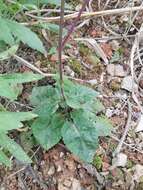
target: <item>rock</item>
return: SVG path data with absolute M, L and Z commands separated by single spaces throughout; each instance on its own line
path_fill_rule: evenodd
M 109 108 L 108 107 L 106 111 L 106 115 L 108 118 L 112 117 L 113 113 L 114 115 L 114 110 Z
M 64 156 L 64 152 L 60 152 L 60 158 L 63 158 Z
M 93 86 L 97 84 L 97 80 L 95 79 L 91 79 L 93 80 L 90 80 L 87 82 Z
M 121 88 L 126 90 L 130 92 L 132 92 L 133 87 L 133 83 L 132 76 L 128 76 L 124 78 L 121 85 Z
M 48 171 L 48 174 L 49 176 L 54 175 L 55 171 L 55 169 L 54 165 L 51 165 Z
M 118 64 L 116 65 L 115 66 L 115 76 L 123 77 L 127 75 L 127 71 L 124 70 L 123 65 Z
M 143 131 L 143 113 L 140 118 L 140 120 L 135 131 L 138 132 L 139 132 Z
M 67 65 L 65 66 L 64 67 L 65 73 L 70 76 L 73 77 L 75 76 L 75 74 L 73 70 Z
M 117 155 L 114 159 L 113 157 L 112 163 L 112 166 L 115 167 L 125 167 L 127 163 L 127 155 L 123 153 L 120 153 L 118 154 Z
M 126 76 L 128 72 L 124 69 L 123 65 L 117 64 L 108 64 L 107 67 L 107 73 L 112 76 L 123 77 L 125 77 Z
M 80 183 L 77 179 L 73 179 L 71 190 L 81 190 L 82 189 Z
M 57 167 L 57 172 L 61 172 L 62 170 L 62 168 L 59 164 Z
M 135 180 L 136 182 L 140 182 L 141 177 L 143 177 L 143 165 L 138 164 L 134 167 L 134 171 L 133 180 Z
M 107 67 L 107 73 L 112 76 L 114 76 L 115 65 L 113 64 L 108 64 Z

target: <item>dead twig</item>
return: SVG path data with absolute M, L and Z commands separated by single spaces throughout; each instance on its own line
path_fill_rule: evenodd
M 128 101 L 127 100 L 128 104 L 128 117 L 124 132 L 122 136 L 116 149 L 113 154 L 113 156 L 115 156 L 119 153 L 120 153 L 121 150 L 127 135 L 131 125 L 130 126 L 131 122 L 132 112 L 132 108 L 130 102 Z
M 137 7 L 129 7 L 117 9 L 107 10 L 100 11 L 94 12 L 85 12 L 81 14 L 80 19 L 85 18 L 101 16 L 112 15 L 127 13 L 138 11 L 139 11 L 143 10 L 143 7 L 139 6 L 135 6 Z M 35 21 L 28 23 L 23 23 L 21 24 L 28 25 L 33 25 L 37 24 L 42 21 L 45 22 L 59 22 L 60 20 L 60 16 L 54 17 L 42 17 L 36 16 L 27 12 L 25 14 L 30 17 L 36 19 L 40 20 L 39 21 Z M 64 20 L 76 19 L 79 13 L 77 12 L 70 14 L 64 16 Z

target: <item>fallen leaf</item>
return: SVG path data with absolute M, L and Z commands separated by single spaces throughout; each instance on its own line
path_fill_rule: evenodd
M 111 58 L 113 54 L 112 47 L 110 44 L 105 43 L 101 43 L 101 47 L 108 58 Z
M 59 60 L 58 54 L 55 54 L 51 56 L 50 59 L 51 62 L 58 62 Z M 68 56 L 64 55 L 62 55 L 62 62 L 65 62 L 68 58 Z

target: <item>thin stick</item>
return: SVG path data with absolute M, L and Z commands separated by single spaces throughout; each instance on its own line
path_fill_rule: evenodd
M 128 102 L 128 117 L 124 132 L 122 136 L 116 149 L 113 154 L 113 156 L 115 156 L 119 153 L 120 153 L 121 150 L 125 140 L 130 127 L 132 114 L 132 108 L 129 101 Z
M 35 71 L 40 74 L 44 76 L 50 77 L 55 75 L 53 74 L 48 73 L 46 74 L 44 73 L 39 69 L 24 59 L 20 57 L 17 55 L 13 55 L 14 58 L 19 62 L 20 62 L 27 67 L 34 71 Z
M 93 17 L 97 16 L 96 17 L 109 15 L 113 15 L 127 13 L 138 11 L 139 11 L 143 10 L 143 7 L 139 6 L 135 6 L 137 7 L 129 7 L 117 9 L 106 10 L 93 12 L 85 12 L 81 14 L 80 18 L 86 18 Z M 33 25 L 37 24 L 42 21 L 49 22 L 58 22 L 60 21 L 60 17 L 59 16 L 55 17 L 40 17 L 27 13 L 25 13 L 26 15 L 36 19 L 39 19 L 39 21 L 36 21 L 28 23 L 23 23 L 21 24 L 28 25 Z M 64 16 L 64 20 L 68 20 L 77 18 L 77 17 L 79 13 L 77 12 L 75 12 L 75 13 L 67 15 Z
M 132 145 L 125 142 L 123 142 L 124 145 L 129 147 L 129 148 L 142 154 L 143 154 L 143 151 L 142 151 L 137 148 L 132 146 Z M 120 142 L 120 138 L 119 140 L 116 136 L 111 135 L 111 138 L 119 142 Z
M 59 36 L 59 45 L 58 49 L 59 63 L 59 68 L 60 82 L 61 94 L 63 98 L 64 101 L 65 99 L 63 85 L 63 71 L 62 56 L 62 50 L 63 52 L 62 43 L 63 32 L 64 16 L 64 7 L 65 3 L 64 0 L 61 0 L 61 8 L 60 17 L 60 21 Z

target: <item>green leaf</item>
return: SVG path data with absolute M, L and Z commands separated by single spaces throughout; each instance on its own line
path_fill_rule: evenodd
M 11 161 L 10 160 L 2 150 L 0 150 L 0 163 L 2 163 L 9 167 L 11 167 Z
M 6 50 L 1 53 L 0 54 L 0 61 L 3 60 L 7 59 L 14 55 L 18 49 L 18 45 L 15 45 Z
M 5 19 L 0 18 L 0 30 L 1 28 L 0 35 L 0 40 L 6 41 L 4 42 L 8 44 L 10 45 L 14 45 L 14 39 L 11 33 L 11 31 L 6 22 Z
M 99 136 L 110 136 L 111 134 L 112 129 L 113 129 L 112 125 L 109 120 L 105 117 L 99 117 L 99 116 L 95 118 L 95 122 L 94 126 L 96 130 L 96 132 L 98 135 Z
M 8 83 L 14 84 L 18 84 L 30 82 L 42 79 L 43 77 L 42 75 L 38 74 L 34 74 L 31 72 L 24 72 L 26 73 L 21 73 L 5 74 L 0 74 L 0 82 L 6 81 Z
M 61 5 L 61 0 L 39 0 L 41 1 L 37 0 L 20 0 L 20 2 L 26 4 L 24 3 L 29 4 L 27 3 L 32 4 L 38 5 L 41 4 L 49 4 L 59 6 Z M 66 7 L 69 7 L 67 6 L 69 5 L 65 4 Z
M 97 135 L 94 127 L 92 127 L 92 124 L 88 119 L 86 115 L 86 111 L 85 113 L 82 111 L 77 111 L 72 114 L 73 122 L 66 122 L 62 130 L 62 134 L 64 142 L 69 149 L 71 151 L 81 159 L 87 162 L 92 162 L 93 157 L 98 146 L 98 137 Z
M 83 105 L 83 109 L 86 111 L 88 111 L 96 114 L 104 110 L 105 109 L 102 103 L 97 99 L 90 101 Z
M 0 96 L 2 96 L 8 98 L 12 100 L 16 99 L 19 94 L 19 89 L 17 85 L 18 84 L 29 82 L 30 82 L 41 79 L 44 77 L 38 74 L 28 73 L 19 74 L 21 73 L 15 73 L 13 74 L 0 74 Z
M 33 110 L 34 112 L 35 113 L 39 115 L 39 117 L 47 118 L 51 116 L 54 112 L 55 113 L 59 106 L 58 104 L 60 100 L 59 97 L 60 99 L 60 97 L 57 92 L 56 89 L 50 86 L 41 86 L 43 87 L 38 87 L 34 88 L 32 92 L 31 101 L 32 105 L 36 106 L 37 107 Z
M 77 84 L 74 83 L 69 80 L 65 79 L 64 82 L 64 93 L 66 97 L 66 101 L 67 105 L 75 109 L 78 109 L 83 107 L 83 105 L 97 97 L 98 93 L 94 90 L 85 86 Z
M 0 133 L 0 146 L 7 150 L 17 159 L 23 163 L 29 163 L 33 162 L 31 160 L 23 150 L 15 141 L 11 139 L 4 133 Z
M 67 121 L 64 125 L 62 132 L 63 139 L 67 147 L 76 155 L 83 160 L 87 162 L 92 162 L 95 152 L 98 147 L 98 137 L 101 136 L 105 136 L 110 134 L 111 131 L 112 130 L 105 125 L 109 125 L 107 121 L 102 121 L 102 119 L 97 118 L 95 115 L 87 111 L 79 110 L 72 112 L 71 115 L 73 122 L 69 122 Z
M 40 104 L 44 101 L 50 99 L 55 99 L 53 100 L 59 99 L 59 95 L 55 88 L 51 86 L 40 86 L 42 87 L 37 87 L 33 88 L 31 97 L 31 101 L 32 105 L 33 105 L 35 106 Z
M 3 111 L 5 112 L 0 112 L 0 132 L 5 132 L 9 130 L 15 129 L 23 127 L 23 124 L 21 122 L 23 121 L 30 120 L 38 116 L 30 112 L 9 112 Z
M 43 120 L 42 118 L 35 119 L 37 120 L 33 123 L 32 128 L 33 133 L 39 143 L 47 150 L 54 146 L 55 145 L 60 141 L 61 137 L 61 129 L 64 123 L 64 121 L 61 115 L 59 114 L 54 114 L 48 119 Z
M 13 21 L 6 19 L 0 18 L 0 26 L 1 30 L 0 35 L 0 40 L 2 40 L 6 43 L 10 45 L 14 45 L 14 37 L 18 38 L 18 40 L 19 40 L 26 44 L 32 48 L 37 50 L 41 52 L 42 53 L 46 53 L 45 49 L 41 41 L 37 35 L 28 28 L 14 21 Z
M 7 22 L 9 27 L 11 30 L 12 34 L 24 43 L 31 47 L 32 48 L 37 50 L 41 52 L 42 53 L 46 53 L 46 51 L 41 41 L 37 35 L 28 28 L 14 21 L 12 21 L 8 20 Z

